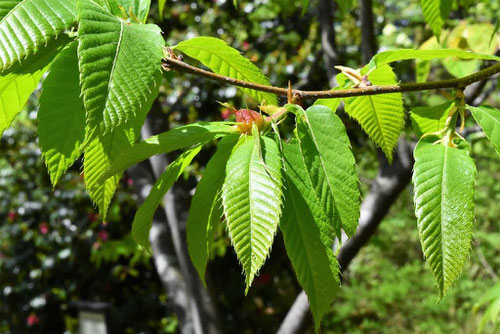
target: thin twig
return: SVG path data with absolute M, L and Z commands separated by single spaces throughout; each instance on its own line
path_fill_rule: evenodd
M 480 81 L 493 75 L 500 72 L 500 63 L 491 66 L 470 75 L 461 78 L 433 81 L 422 83 L 411 83 L 396 85 L 386 85 L 382 86 L 374 85 L 366 87 L 354 88 L 330 91 L 313 91 L 293 90 L 294 95 L 299 96 L 303 99 L 336 98 L 373 95 L 402 92 L 420 91 L 449 88 L 463 88 L 475 82 Z M 236 86 L 272 93 L 283 96 L 287 96 L 288 89 L 254 83 L 236 79 L 210 72 L 200 68 L 192 66 L 182 61 L 168 57 L 163 60 L 163 66 L 166 70 L 173 69 L 178 71 L 185 72 L 204 77 Z

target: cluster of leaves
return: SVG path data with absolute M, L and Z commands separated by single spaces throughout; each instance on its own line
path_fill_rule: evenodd
M 228 233 L 246 276 L 247 291 L 269 253 L 278 225 L 282 232 L 288 255 L 308 296 L 317 327 L 335 296 L 339 280 L 339 269 L 335 256 L 334 243 L 340 244 L 343 230 L 349 237 L 355 233 L 359 216 L 359 193 L 354 159 L 344 125 L 335 112 L 341 101 L 337 99 L 317 101 L 315 106 L 304 110 L 298 105 L 289 105 L 261 120 L 262 126 L 251 120 L 245 130 L 228 122 L 190 124 L 136 143 L 141 127 L 161 84 L 161 64 L 164 43 L 158 25 L 144 24 L 149 8 L 149 2 L 90 0 L 48 2 L 44 0 L 27 0 L 4 10 L 0 24 L 0 84 L 2 97 L 16 97 L 3 105 L 0 133 L 8 127 L 44 73 L 49 71 L 43 83 L 38 116 L 40 144 L 54 186 L 73 162 L 83 153 L 85 182 L 91 198 L 98 206 L 104 219 L 121 175 L 125 169 L 153 155 L 186 149 L 164 172 L 135 216 L 132 231 L 137 242 L 147 248 L 152 216 L 161 199 L 206 143 L 221 138 L 217 151 L 208 164 L 193 199 L 188 222 L 188 243 L 193 262 L 203 281 L 212 233 L 224 217 Z M 423 249 L 442 295 L 457 278 L 469 254 L 472 236 L 475 165 L 469 156 L 467 143 L 454 132 L 457 115 L 464 114 L 465 106 L 459 91 L 455 99 L 437 108 L 434 117 L 426 107 L 415 113 L 413 120 L 423 135 L 415 151 L 416 162 L 414 176 L 416 212 Z M 357 121 L 372 140 L 380 147 L 390 161 L 404 122 L 403 100 L 400 93 L 351 97 L 344 99 L 346 113 Z M 269 81 L 256 66 L 222 41 L 212 38 L 200 37 L 178 43 L 173 49 L 199 61 L 216 73 L 232 78 L 268 85 Z M 444 49 L 440 50 L 402 50 L 377 54 L 364 68 L 343 70 L 336 78 L 341 88 L 357 87 L 365 77 L 373 85 L 396 85 L 397 81 L 389 63 L 409 59 L 426 60 L 451 57 L 494 60 L 500 59 L 491 55 Z M 497 109 L 489 107 L 470 108 L 475 118 L 495 147 L 499 147 L 498 129 L 500 122 Z M 293 138 L 283 143 L 276 122 L 293 113 L 296 123 Z M 247 89 L 243 91 L 265 106 L 278 105 L 278 98 L 272 94 Z

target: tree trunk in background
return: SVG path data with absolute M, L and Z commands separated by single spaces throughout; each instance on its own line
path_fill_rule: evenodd
M 215 305 L 209 293 L 203 286 L 196 271 L 191 263 L 188 253 L 186 239 L 185 219 L 187 215 L 188 206 L 175 200 L 183 189 L 172 188 L 165 196 L 163 200 L 164 208 L 157 210 L 150 234 L 150 240 L 153 251 L 153 257 L 158 274 L 167 292 L 168 299 L 172 304 L 179 320 L 180 334 L 213 334 L 222 332 Z M 168 164 L 168 159 L 164 154 L 150 157 L 149 161 L 152 172 L 149 185 L 143 184 L 140 194 L 143 200 L 152 186 L 163 172 Z M 146 138 L 165 130 L 162 119 L 153 108 L 146 120 L 141 132 L 142 137 Z M 139 173 L 135 172 L 133 178 L 137 179 Z M 183 198 L 188 196 L 179 196 Z
M 342 271 L 347 269 L 352 260 L 375 232 L 380 223 L 387 214 L 390 208 L 399 196 L 402 191 L 408 184 L 411 178 L 411 173 L 413 166 L 412 146 L 405 141 L 400 140 L 397 151 L 395 152 L 393 164 L 389 165 L 385 157 L 382 159 L 378 174 L 373 183 L 370 191 L 362 202 L 361 209 L 361 214 L 357 231 L 354 237 L 353 237 L 343 244 L 337 257 Z M 298 296 L 285 318 L 278 331 L 279 334 L 294 334 L 304 333 L 305 329 L 311 325 L 311 320 L 308 301 L 305 293 L 303 290 Z
M 375 32 L 373 20 L 372 0 L 360 0 L 360 9 L 361 31 L 361 45 L 360 49 L 363 63 L 366 65 L 377 51 L 377 42 L 375 36 Z
M 333 0 L 319 0 L 318 7 L 318 20 L 320 25 L 321 37 L 321 41 L 324 65 L 327 72 L 330 88 L 337 86 L 335 76 L 338 71 L 333 67 L 340 64 L 340 59 L 335 39 L 334 23 L 335 3 Z

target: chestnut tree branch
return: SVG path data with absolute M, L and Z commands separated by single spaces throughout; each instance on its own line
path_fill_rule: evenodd
M 383 85 L 385 86 L 374 85 L 365 87 L 344 89 L 339 90 L 317 91 L 292 90 L 293 95 L 300 97 L 300 99 L 337 98 L 358 96 L 375 95 L 401 92 L 420 91 L 449 88 L 464 88 L 473 83 L 480 81 L 500 72 L 500 62 L 462 78 L 432 81 L 421 83 L 409 83 L 397 85 Z M 283 88 L 249 82 L 224 76 L 196 67 L 190 65 L 182 61 L 168 57 L 163 60 L 163 66 L 165 70 L 173 69 L 182 72 L 190 73 L 195 75 L 212 79 L 220 82 L 227 83 L 232 85 L 276 94 L 276 95 L 287 96 L 288 92 L 288 88 Z

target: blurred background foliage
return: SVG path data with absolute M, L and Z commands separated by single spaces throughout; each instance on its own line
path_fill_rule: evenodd
M 109 318 L 112 331 L 118 333 L 175 333 L 177 321 L 156 273 L 151 256 L 137 247 L 129 236 L 131 222 L 137 206 L 132 187 L 134 181 L 125 176 L 114 199 L 107 223 L 102 222 L 85 191 L 80 170 L 81 162 L 76 163 L 56 188 L 52 188 L 37 144 L 36 129 L 37 96 L 33 96 L 25 111 L 2 137 L 0 147 L 0 333 L 56 333 L 77 330 L 76 311 L 71 303 L 76 300 L 104 301 L 112 305 Z M 488 314 L 488 306 L 500 298 L 498 290 L 491 290 L 500 275 L 500 161 L 497 154 L 478 132 L 469 136 L 479 172 L 476 187 L 476 222 L 475 243 L 469 265 L 456 286 L 438 303 L 438 293 L 430 273 L 425 267 L 417 233 L 410 187 L 403 193 L 370 242 L 355 259 L 344 277 L 341 292 L 324 322 L 322 332 L 329 333 L 473 333 L 481 329 L 486 333 L 494 333 L 498 327 L 481 319 Z M 328 80 L 322 58 L 320 28 L 317 18 L 317 1 L 312 0 L 303 15 L 302 1 L 276 0 L 239 1 L 236 9 L 231 0 L 190 1 L 167 1 L 163 17 L 159 17 L 157 3 L 153 0 L 150 21 L 160 25 L 168 44 L 172 45 L 189 38 L 203 35 L 221 38 L 242 52 L 264 70 L 274 85 L 285 87 L 289 79 L 295 87 L 303 89 L 328 89 Z M 226 333 L 274 333 L 300 290 L 279 235 L 269 259 L 246 297 L 240 267 L 232 251 L 225 252 L 229 242 L 219 230 L 208 271 Z M 237 107 L 256 106 L 235 88 L 190 75 L 167 72 L 155 109 L 171 128 L 194 121 L 227 119 L 228 113 L 217 101 L 229 102 Z M 424 24 L 419 0 L 389 0 L 373 2 L 378 50 L 401 48 L 434 48 L 438 43 Z M 489 34 L 500 11 L 500 2 L 487 0 L 456 1 L 441 42 L 445 46 L 490 53 L 498 51 L 498 34 L 489 45 Z M 343 65 L 361 67 L 359 9 L 357 0 L 343 1 L 334 14 L 337 47 Z M 401 81 L 447 78 L 476 71 L 480 64 L 474 61 L 448 61 L 443 63 L 431 62 L 409 66 L 408 62 L 395 64 L 395 71 Z M 352 120 L 343 115 L 357 160 L 362 190 L 366 193 L 378 167 L 375 147 Z M 180 186 L 192 191 L 212 151 L 208 148 L 187 172 Z M 406 106 L 436 105 L 444 101 L 441 96 L 425 92 L 405 94 Z M 490 81 L 483 90 L 492 92 L 484 103 L 500 107 L 500 81 Z

